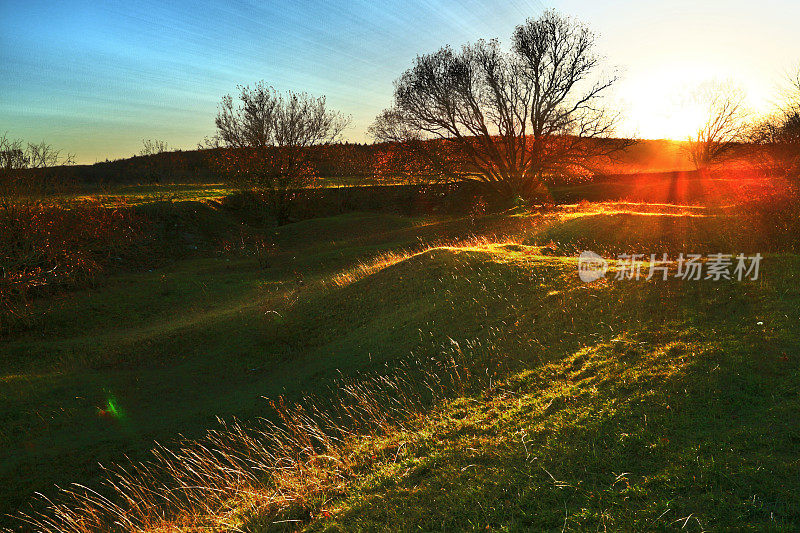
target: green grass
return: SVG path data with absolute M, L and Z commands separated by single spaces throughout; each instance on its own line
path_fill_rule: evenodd
M 450 401 L 419 422 L 418 427 L 365 445 L 378 453 L 342 498 L 324 504 L 329 518 L 313 522 L 308 529 L 329 531 L 416 530 L 615 530 L 796 530 L 800 521 L 800 468 L 796 455 L 800 426 L 793 415 L 800 407 L 798 388 L 798 342 L 794 333 L 798 319 L 797 258 L 769 261 L 770 281 L 754 286 L 700 284 L 690 299 L 680 298 L 686 289 L 676 284 L 599 288 L 585 291 L 586 300 L 599 318 L 615 300 L 639 306 L 628 315 L 614 309 L 613 332 L 575 350 L 548 349 L 547 362 L 526 367 L 484 394 Z
M 439 297 L 429 292 L 429 278 L 420 278 L 414 293 L 403 291 L 404 307 L 386 306 L 385 296 L 396 279 L 391 277 L 365 295 L 361 286 L 340 287 L 331 281 L 335 275 L 386 250 L 419 247 L 418 235 L 440 227 L 432 222 L 388 215 L 354 214 L 308 221 L 281 228 L 274 237 L 278 251 L 265 269 L 255 259 L 239 254 L 222 254 L 184 259 L 154 271 L 118 274 L 94 288 L 67 293 L 35 303 L 39 318 L 32 328 L 2 340 L 2 377 L 0 381 L 0 446 L 5 450 L 0 461 L 0 497 L 7 511 L 27 500 L 34 489 L 46 491 L 55 483 L 95 479 L 98 461 L 105 463 L 128 456 L 142 458 L 155 440 L 170 440 L 181 434 L 197 437 L 214 424 L 217 416 L 250 418 L 263 414 L 267 405 L 263 397 L 304 392 L 339 375 L 405 356 L 418 345 L 417 322 L 408 317 L 436 316 Z M 469 232 L 457 221 L 438 221 L 451 227 L 435 233 L 452 237 Z M 117 420 L 97 415 L 113 399 L 125 415 Z M 369 304 L 372 314 L 363 313 Z
M 69 205 L 76 202 L 87 201 L 99 201 L 102 205 L 113 207 L 124 205 L 139 205 L 152 202 L 167 201 L 200 201 L 218 199 L 233 193 L 234 189 L 222 183 L 199 183 L 171 184 L 144 184 L 107 186 L 103 185 L 85 185 L 47 197 L 51 201 L 63 205 Z
M 55 482 L 97 482 L 97 463 L 144 457 L 154 440 L 199 436 L 219 418 L 253 419 L 267 412 L 264 398 L 322 390 L 340 376 L 371 370 L 389 371 L 403 360 L 424 360 L 450 345 L 481 346 L 509 372 L 489 390 L 442 403 L 410 428 L 385 437 L 363 437 L 358 471 L 344 491 L 316 504 L 315 517 L 300 524 L 312 530 L 544 530 L 761 529 L 792 530 L 800 526 L 800 467 L 795 454 L 800 439 L 797 342 L 800 259 L 790 254 L 768 256 L 760 281 L 744 283 L 618 282 L 580 283 L 574 258 L 562 256 L 586 245 L 605 252 L 641 245 L 640 252 L 685 251 L 686 245 L 725 253 L 746 242 L 728 237 L 742 222 L 716 213 L 696 218 L 677 217 L 666 208 L 589 205 L 542 214 L 518 212 L 476 219 L 417 218 L 359 213 L 306 221 L 267 231 L 276 248 L 265 264 L 245 254 L 206 251 L 150 272 L 119 273 L 95 287 L 36 302 L 41 318 L 31 329 L 2 340 L 0 498 L 8 512 Z M 473 235 L 495 235 L 521 244 L 448 244 Z M 253 531 L 272 530 L 251 515 L 239 524 Z
M 79 186 L 73 190 L 53 195 L 49 200 L 65 205 L 88 200 L 98 201 L 103 205 L 111 207 L 123 205 L 138 205 L 162 201 L 200 201 L 217 200 L 237 192 L 236 188 L 224 183 L 152 183 L 147 184 L 113 185 L 109 186 L 88 184 Z M 370 178 L 347 176 L 320 178 L 313 186 L 318 188 L 357 187 L 373 182 Z M 406 183 L 400 179 L 392 181 L 382 181 L 381 185 L 401 185 Z

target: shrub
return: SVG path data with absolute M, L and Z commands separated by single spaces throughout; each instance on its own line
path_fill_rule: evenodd
M 94 200 L 68 209 L 43 203 L 32 199 L 5 199 L 0 205 L 0 331 L 6 331 L 20 323 L 27 323 L 26 311 L 31 298 L 59 288 L 84 284 L 90 281 L 114 260 L 121 260 L 132 247 L 143 242 L 147 221 L 128 209 L 106 209 Z

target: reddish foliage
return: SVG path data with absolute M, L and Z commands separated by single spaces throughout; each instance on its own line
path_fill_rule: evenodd
M 316 168 L 307 158 L 304 149 L 251 148 L 220 149 L 210 153 L 208 162 L 212 171 L 227 181 L 249 188 L 260 189 L 297 188 L 312 186 L 315 182 L 318 176 Z
M 454 144 L 441 140 L 429 140 L 427 141 L 411 141 L 400 143 L 392 142 L 379 145 L 374 155 L 373 174 L 378 181 L 396 181 L 398 177 L 402 177 L 406 181 L 411 183 L 446 182 L 455 180 L 472 172 L 465 158 Z
M 5 203 L 0 206 L 0 323 L 0 329 L 5 329 L 23 316 L 29 298 L 59 287 L 80 285 L 91 280 L 113 260 L 121 256 L 134 245 L 143 242 L 145 221 L 130 210 L 108 209 L 94 201 L 68 209 L 36 203 Z
M 291 204 L 299 189 L 313 186 L 319 177 L 316 167 L 309 157 L 309 149 L 297 147 L 265 147 L 263 148 L 236 148 L 217 150 L 210 154 L 208 163 L 211 170 L 226 181 L 242 188 L 257 191 L 263 195 L 270 215 L 274 216 L 279 225 L 289 221 Z

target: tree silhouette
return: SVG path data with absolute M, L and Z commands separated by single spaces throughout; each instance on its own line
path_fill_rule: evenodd
M 702 86 L 696 96 L 697 100 L 705 109 L 705 122 L 688 141 L 686 149 L 691 160 L 698 170 L 706 169 L 713 164 L 721 162 L 731 155 L 734 148 L 745 139 L 745 122 L 746 114 L 744 110 L 745 95 L 742 90 L 729 82 L 715 82 Z
M 314 97 L 304 93 L 279 93 L 262 81 L 252 87 L 240 85 L 237 100 L 228 94 L 222 98 L 215 121 L 217 132 L 213 138 L 206 141 L 206 146 L 223 148 L 212 155 L 211 166 L 232 183 L 264 193 L 272 207 L 279 225 L 289 221 L 290 204 L 298 189 L 312 183 L 317 173 L 309 155 L 309 148 L 337 141 L 350 119 L 328 108 L 325 97 Z
M 618 116 L 603 109 L 601 99 L 618 78 L 597 76 L 601 60 L 594 52 L 595 36 L 587 27 L 549 10 L 539 19 L 530 19 L 514 29 L 511 50 L 504 50 L 496 40 L 465 45 L 458 52 L 447 46 L 434 53 L 418 56 L 413 66 L 395 82 L 394 105 L 379 115 L 369 131 L 376 140 L 403 144 L 437 176 L 481 181 L 504 197 L 530 196 L 545 177 L 586 172 L 599 157 L 605 157 L 628 145 L 629 141 L 597 140 L 611 136 Z
M 782 100 L 777 111 L 754 125 L 751 130 L 748 140 L 758 148 L 756 155 L 767 171 L 780 173 L 795 178 L 800 177 L 800 65 L 795 72 L 788 77 L 788 84 L 782 95 Z

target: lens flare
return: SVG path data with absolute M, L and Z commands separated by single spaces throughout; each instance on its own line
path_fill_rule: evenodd
M 120 408 L 118 402 L 113 396 L 108 398 L 106 404 L 104 408 L 98 408 L 98 416 L 105 418 L 110 418 L 118 420 L 122 420 L 124 417 L 124 413 Z

